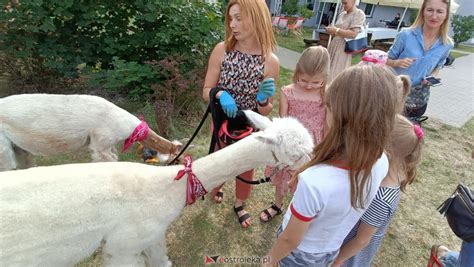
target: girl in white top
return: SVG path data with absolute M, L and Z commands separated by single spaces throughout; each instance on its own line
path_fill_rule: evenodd
M 388 172 L 388 161 L 383 151 L 393 127 L 395 115 L 398 109 L 399 95 L 396 77 L 391 70 L 383 66 L 369 65 L 358 65 L 349 68 L 340 73 L 329 86 L 325 94 L 326 116 L 328 131 L 327 135 L 315 149 L 313 159 L 302 168 L 291 180 L 293 187 L 297 181 L 296 191 L 284 218 L 278 239 L 265 259 L 269 267 L 279 262 L 281 266 L 329 266 L 334 260 L 345 237 L 367 208 L 376 193 L 381 182 Z

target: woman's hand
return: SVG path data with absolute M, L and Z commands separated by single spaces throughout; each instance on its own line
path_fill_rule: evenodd
M 261 103 L 265 101 L 269 98 L 274 96 L 275 92 L 275 83 L 273 78 L 268 78 L 261 83 L 259 90 L 256 97 L 257 101 Z
M 416 58 L 403 58 L 405 59 L 400 59 L 396 60 L 396 63 L 397 67 L 404 68 L 404 69 L 409 68 L 412 64 L 412 63 L 416 61 Z
M 226 115 L 230 118 L 235 118 L 236 115 L 238 110 L 236 103 L 234 99 L 227 91 L 223 91 L 219 98 L 221 106 Z
M 333 26 L 327 26 L 326 28 L 325 26 L 326 33 L 330 34 L 331 35 L 335 35 L 336 33 L 337 28 Z

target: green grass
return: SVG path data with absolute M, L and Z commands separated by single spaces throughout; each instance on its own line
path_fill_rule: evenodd
M 474 53 L 474 46 L 468 45 L 460 45 L 462 44 L 458 45 L 459 46 L 455 48 L 455 49 L 467 52 Z
M 311 39 L 312 35 L 312 28 L 308 28 L 304 27 L 302 31 L 303 34 L 300 36 L 298 36 L 292 33 L 291 32 L 286 35 L 277 33 L 275 35 L 277 42 L 278 45 L 297 52 L 302 52 L 306 48 L 303 39 Z
M 423 159 L 419 167 L 417 178 L 402 196 L 401 203 L 384 239 L 381 247 L 372 266 L 425 266 L 429 255 L 429 250 L 432 244 L 443 244 L 453 249 L 459 249 L 460 241 L 451 231 L 445 219 L 436 211 L 436 207 L 450 195 L 459 181 L 471 182 L 474 175 L 474 161 L 470 157 L 471 150 L 474 145 L 474 118 L 461 128 L 457 128 L 445 125 L 430 118 L 424 126 L 425 132 Z M 232 209 L 235 181 L 228 181 L 223 188 L 225 194 L 223 203 L 218 205 L 213 203 L 209 197 L 186 208 L 167 231 L 167 244 L 170 258 L 175 266 L 204 266 L 204 255 L 219 255 L 229 257 L 252 256 L 263 256 L 274 243 L 276 230 L 282 219 L 282 215 L 267 223 L 261 223 L 258 218 L 260 211 L 269 206 L 274 194 L 274 187 L 269 184 L 255 186 L 251 196 L 247 201 L 247 210 L 253 218 L 253 223 L 249 229 L 241 228 Z M 208 120 L 187 152 L 195 158 L 203 157 L 207 154 L 209 139 L 209 122 Z M 171 134 L 173 140 L 190 137 L 200 120 L 200 116 L 175 121 L 175 127 Z M 54 165 L 72 162 L 89 162 L 89 156 L 87 152 L 51 157 L 38 157 L 38 165 Z M 144 114 L 148 121 L 153 122 L 153 115 L 148 106 L 141 106 L 124 102 L 118 104 L 131 112 Z M 102 266 L 101 253 L 99 248 L 95 253 L 77 265 L 81 267 Z M 291 83 L 292 72 L 282 68 L 278 86 Z M 142 162 L 134 154 L 134 148 L 120 156 L 120 160 Z M 274 104 L 273 117 L 277 114 L 279 93 L 276 94 Z M 263 171 L 260 167 L 257 171 L 258 178 Z M 287 197 L 286 204 L 291 199 Z
M 455 51 L 451 51 L 450 54 L 452 57 L 457 58 L 464 56 L 466 56 L 466 54 L 464 53 L 460 53 Z

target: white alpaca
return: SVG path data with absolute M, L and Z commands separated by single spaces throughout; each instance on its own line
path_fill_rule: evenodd
M 92 254 L 102 243 L 104 266 L 170 266 L 166 253 L 165 233 L 169 225 L 178 217 L 185 205 L 186 176 L 178 181 L 174 180 L 179 170 L 184 169 L 182 165 L 159 167 L 139 163 L 121 162 L 89 163 L 32 168 L 25 170 L 4 172 L 0 174 L 0 262 L 2 266 L 71 266 Z M 249 169 L 264 165 L 298 167 L 308 160 L 313 147 L 313 143 L 310 134 L 296 119 L 288 118 L 276 119 L 272 122 L 267 118 L 247 110 L 246 115 L 256 127 L 263 130 L 212 154 L 195 161 L 192 166 L 193 171 L 206 189 L 210 190 L 227 180 Z
M 0 171 L 26 168 L 34 166 L 33 155 L 55 155 L 68 152 L 72 152 L 86 148 L 90 149 L 92 161 L 118 161 L 115 152 L 115 146 L 118 142 L 122 142 L 130 136 L 141 122 L 138 118 L 123 109 L 100 97 L 87 95 L 24 94 L 11 96 L 0 99 Z M 143 142 L 147 146 L 163 154 L 175 154 L 179 149 L 180 143 L 168 141 L 150 130 L 148 136 Z

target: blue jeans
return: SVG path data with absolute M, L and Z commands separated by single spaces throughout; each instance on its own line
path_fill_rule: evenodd
M 296 248 L 286 257 L 282 259 L 279 263 L 279 267 L 296 267 L 300 266 L 325 267 L 329 266 L 333 263 L 336 258 L 338 254 L 339 250 L 331 252 L 325 253 L 310 253 L 302 251 Z M 283 230 L 281 224 L 277 231 L 277 238 L 281 234 Z
M 461 250 L 458 254 L 458 252 L 448 252 L 442 261 L 443 267 L 474 267 L 474 242 L 470 242 L 470 243 L 463 241 L 462 245 Z
M 461 267 L 474 267 L 474 242 L 469 242 L 463 241 L 460 253 L 459 254 L 459 261 L 458 266 Z
M 442 261 L 443 267 L 458 267 L 459 253 L 457 252 L 449 251 L 451 252 L 447 252 L 446 256 L 440 260 Z

